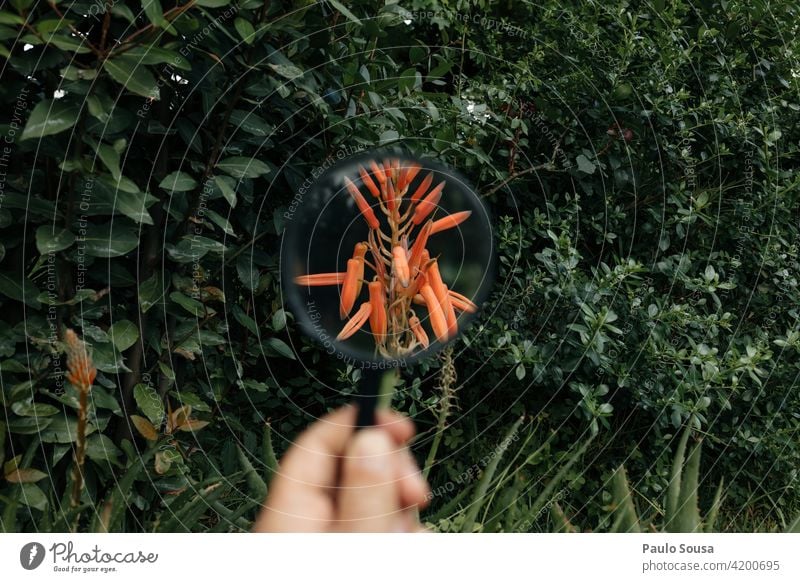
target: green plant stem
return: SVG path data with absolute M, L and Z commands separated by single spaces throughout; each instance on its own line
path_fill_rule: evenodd
M 88 412 L 88 396 L 89 388 L 79 387 L 79 402 L 75 457 L 73 485 L 71 500 L 71 507 L 76 509 L 79 505 L 83 486 L 83 469 L 85 458 L 86 432 L 86 428 Z M 77 529 L 80 513 L 76 511 L 73 527 L 73 532 Z

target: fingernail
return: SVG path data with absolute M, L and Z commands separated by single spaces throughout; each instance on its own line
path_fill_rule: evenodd
M 391 439 L 385 431 L 373 428 L 359 431 L 354 437 L 352 447 L 352 455 L 357 466 L 362 470 L 374 473 L 382 473 L 387 472 L 390 468 L 390 459 L 393 449 L 393 444 Z

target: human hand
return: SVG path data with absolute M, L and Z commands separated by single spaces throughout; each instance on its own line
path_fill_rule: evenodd
M 413 423 L 406 417 L 391 411 L 379 410 L 375 426 L 355 431 L 356 408 L 348 405 L 321 418 L 301 434 L 282 459 L 278 473 L 272 479 L 267 499 L 254 527 L 255 532 L 414 532 L 422 529 L 417 518 L 417 509 L 427 505 L 429 489 L 406 445 L 415 433 Z

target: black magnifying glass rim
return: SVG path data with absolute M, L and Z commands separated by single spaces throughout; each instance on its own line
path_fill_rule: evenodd
M 401 162 L 416 162 L 421 164 L 425 170 L 432 170 L 452 178 L 460 185 L 460 189 L 472 197 L 475 209 L 483 212 L 489 227 L 486 232 L 487 243 L 491 245 L 484 276 L 472 298 L 477 307 L 476 313 L 463 312 L 459 319 L 458 333 L 446 342 L 432 341 L 429 347 L 399 358 L 365 357 L 363 351 L 350 348 L 343 342 L 330 338 L 335 353 L 341 354 L 341 359 L 363 368 L 386 369 L 406 366 L 434 355 L 461 335 L 481 312 L 496 278 L 496 260 L 492 227 L 494 223 L 489 209 L 463 174 L 433 159 L 410 154 L 401 150 L 390 148 L 380 148 L 347 157 L 334 163 L 323 171 L 310 187 L 309 193 L 321 187 L 332 179 L 331 175 L 341 172 L 342 168 L 349 166 L 356 168 L 371 160 L 382 160 L 387 157 L 399 158 Z M 292 249 L 298 248 L 297 242 L 301 234 L 300 221 L 291 221 L 286 224 L 281 240 L 280 259 L 281 289 L 290 310 L 306 334 L 322 347 L 326 345 L 315 326 L 301 297 L 301 286 L 293 283 L 289 268 Z M 298 213 L 304 210 L 299 208 Z

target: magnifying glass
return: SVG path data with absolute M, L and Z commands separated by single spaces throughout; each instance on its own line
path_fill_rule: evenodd
M 304 331 L 321 344 L 326 353 L 362 369 L 359 391 L 357 427 L 373 426 L 379 387 L 384 374 L 434 354 L 465 330 L 485 299 L 494 278 L 494 255 L 491 222 L 488 210 L 462 175 L 432 160 L 412 157 L 396 152 L 375 152 L 345 159 L 326 169 L 311 187 L 295 198 L 296 210 L 286 224 L 281 251 L 281 282 L 288 305 Z

